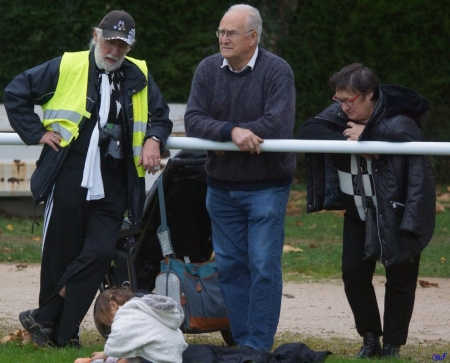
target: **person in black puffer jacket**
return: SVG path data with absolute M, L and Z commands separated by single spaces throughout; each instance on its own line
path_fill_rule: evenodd
M 307 154 L 307 212 L 341 209 L 345 210 L 343 237 L 342 272 L 346 295 L 353 313 L 357 330 L 364 340 L 364 344 L 357 356 L 362 359 L 378 356 L 399 357 L 400 346 L 406 344 L 408 329 L 413 310 L 421 251 L 426 247 L 433 235 L 435 224 L 435 183 L 432 169 L 427 155 L 362 155 L 333 153 L 329 154 Z M 425 141 L 421 129 L 428 115 L 428 103 L 425 97 L 413 90 L 402 86 L 381 85 L 377 77 L 371 70 L 356 62 L 343 68 L 330 78 L 330 84 L 335 90 L 334 103 L 316 116 L 306 121 L 299 130 L 298 139 L 323 140 L 407 142 Z M 372 281 L 377 259 L 386 267 L 386 283 L 383 328 Z M 374 242 L 371 249 L 366 244 L 366 240 Z M 383 349 L 380 343 L 379 336 L 383 336 Z

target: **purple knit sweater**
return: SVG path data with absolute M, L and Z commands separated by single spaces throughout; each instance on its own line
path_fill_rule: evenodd
M 216 54 L 205 59 L 200 63 L 195 73 L 185 115 L 185 125 L 186 135 L 215 141 L 231 141 L 231 129 L 236 126 L 248 129 L 263 139 L 291 139 L 295 121 L 295 90 L 293 74 L 289 64 L 277 56 L 260 48 L 254 69 L 247 69 L 239 73 L 231 72 L 228 67 L 221 68 L 223 60 L 221 54 Z M 223 157 L 209 151 L 206 169 L 209 184 L 213 180 L 216 187 L 222 184 L 228 189 L 255 189 L 266 186 L 290 183 L 295 164 L 295 153 L 285 153 L 263 152 L 259 155 L 246 152 L 238 152 L 226 151 Z

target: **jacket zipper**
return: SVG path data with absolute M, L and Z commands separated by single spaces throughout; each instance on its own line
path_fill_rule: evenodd
M 378 205 L 378 201 L 377 199 L 377 204 L 375 207 L 376 212 L 377 230 L 378 234 L 378 238 L 380 245 L 380 262 L 382 263 L 383 250 L 383 246 L 381 240 L 381 236 L 379 226 L 379 220 Z M 372 174 L 374 181 L 373 185 L 375 198 L 377 196 L 376 187 L 376 181 L 377 175 L 374 174 L 374 169 L 376 174 L 377 172 L 377 168 L 373 169 L 373 162 L 371 167 L 372 171 Z
M 396 207 L 398 206 L 405 207 L 405 204 L 400 203 L 398 202 L 390 201 L 391 204 L 394 209 L 398 208 Z

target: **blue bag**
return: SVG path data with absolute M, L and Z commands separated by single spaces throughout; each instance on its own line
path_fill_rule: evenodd
M 199 263 L 191 263 L 176 259 L 171 242 L 165 214 L 164 199 L 162 183 L 162 175 L 157 180 L 161 217 L 161 224 L 157 232 L 164 258 L 160 265 L 161 269 L 156 279 L 154 292 L 159 295 L 169 296 L 181 304 L 184 312 L 184 324 L 179 328 L 186 333 L 198 333 L 229 330 L 230 326 L 228 316 L 220 289 L 217 280 L 217 268 L 215 260 Z

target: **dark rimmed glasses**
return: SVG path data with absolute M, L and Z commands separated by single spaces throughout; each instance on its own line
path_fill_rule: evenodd
M 361 94 L 357 94 L 356 96 L 351 99 L 345 100 L 341 100 L 336 97 L 336 95 L 335 94 L 332 98 L 332 100 L 336 102 L 341 106 L 343 105 L 341 104 L 345 104 L 350 107 L 354 106 L 354 102 L 360 95 Z

